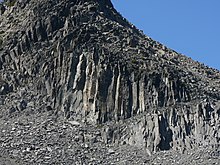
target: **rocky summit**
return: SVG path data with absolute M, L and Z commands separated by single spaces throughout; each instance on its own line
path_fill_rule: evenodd
M 220 164 L 220 72 L 174 51 L 145 35 L 116 11 L 110 0 L 6 0 L 0 4 L 0 164 L 15 165 L 34 164 L 38 165 L 55 164 L 72 165 L 103 164 L 107 165 L 148 164 Z

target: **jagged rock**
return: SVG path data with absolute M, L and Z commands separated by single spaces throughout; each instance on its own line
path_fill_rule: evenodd
M 28 103 L 24 100 L 22 100 L 19 104 L 19 110 L 21 110 L 21 111 L 25 109 L 26 109 Z
M 16 108 L 12 107 L 9 109 L 9 115 L 17 111 Z
M 3 81 L 0 81 L 0 95 L 5 95 L 10 92 L 12 91 L 12 89 L 7 82 Z
M 6 9 L 4 5 L 2 4 L 0 4 L 0 15 L 4 14 L 4 13 Z
M 123 18 L 113 7 L 110 0 L 52 0 L 19 0 L 11 7 L 7 7 L 0 19 L 1 32 L 0 37 L 4 38 L 0 52 L 0 86 L 1 104 L 0 109 L 2 122 L 7 121 L 4 125 L 0 123 L 1 130 L 10 130 L 10 133 L 5 131 L 0 134 L 1 152 L 6 152 L 28 164 L 35 162 L 39 164 L 50 162 L 56 164 L 90 164 L 106 164 L 104 155 L 110 155 L 110 160 L 122 159 L 118 156 L 123 153 L 122 158 L 126 158 L 124 163 L 137 161 L 134 157 L 136 148 L 145 150 L 140 154 L 152 156 L 159 151 L 166 151 L 179 150 L 183 155 L 192 149 L 197 149 L 201 147 L 218 150 L 220 136 L 219 132 L 220 122 L 220 73 L 170 49 L 146 36 Z M 26 118 L 28 124 L 14 125 L 13 120 L 22 120 Z M 92 156 L 97 152 L 96 158 L 90 161 L 82 153 Z M 154 163 L 150 161 L 145 157 L 139 163 L 147 162 Z M 17 135 L 22 136 L 21 144 L 18 144 Z M 120 147 L 129 149 L 121 152 Z M 25 142 L 33 138 L 31 142 Z M 164 157 L 160 155 L 158 159 Z

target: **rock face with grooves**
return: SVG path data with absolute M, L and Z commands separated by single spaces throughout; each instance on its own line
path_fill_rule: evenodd
M 220 135 L 219 131 L 220 123 L 220 72 L 210 68 L 170 49 L 146 36 L 127 21 L 115 10 L 110 0 L 42 0 L 37 1 L 31 0 L 20 0 L 15 2 L 14 6 L 6 7 L 5 11 L 1 12 L 0 27 L 0 69 L 1 117 L 17 115 L 29 108 L 51 110 L 56 116 L 63 116 L 67 119 L 94 125 L 102 125 L 102 137 L 106 143 L 123 145 L 127 144 L 146 148 L 150 153 L 163 150 L 180 150 L 191 149 L 203 145 L 208 145 L 212 148 L 219 147 Z

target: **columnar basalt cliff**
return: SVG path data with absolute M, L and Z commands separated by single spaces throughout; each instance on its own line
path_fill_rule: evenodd
M 36 111 L 52 111 L 52 115 L 64 116 L 66 120 L 75 121 L 101 126 L 102 137 L 106 143 L 127 144 L 146 148 L 151 153 L 155 151 L 175 149 L 182 151 L 202 145 L 209 145 L 214 148 L 219 147 L 220 135 L 219 131 L 220 123 L 220 72 L 210 68 L 172 50 L 146 36 L 127 21 L 115 10 L 110 0 L 42 0 L 37 1 L 31 0 L 18 0 L 12 6 L 8 6 L 1 12 L 0 23 L 0 72 L 1 118 L 18 116 L 29 109 Z

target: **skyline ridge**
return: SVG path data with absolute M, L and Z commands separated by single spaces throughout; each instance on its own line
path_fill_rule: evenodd
M 218 16 L 220 15 L 220 11 L 218 9 L 220 2 L 215 0 L 211 2 L 209 1 L 204 1 L 202 2 L 198 0 L 192 1 L 183 1 L 178 3 L 173 0 L 169 1 L 147 1 L 141 0 L 137 2 L 131 1 L 126 2 L 122 1 L 112 0 L 114 7 L 127 19 L 139 29 L 144 31 L 145 34 L 155 40 L 180 53 L 192 58 L 192 59 L 205 64 L 210 67 L 220 70 L 220 64 L 217 62 L 220 61 L 220 57 L 218 52 L 218 48 L 220 45 L 219 39 L 220 35 L 220 24 L 218 20 Z

